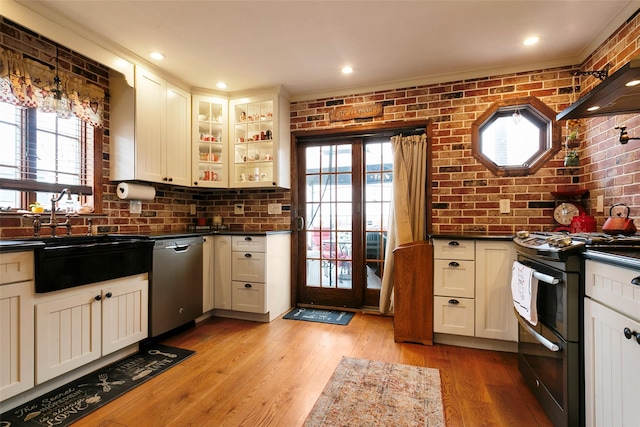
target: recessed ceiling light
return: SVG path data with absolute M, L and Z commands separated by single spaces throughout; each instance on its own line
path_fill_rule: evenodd
M 224 82 L 221 81 L 221 82 L 216 83 L 216 87 L 218 87 L 220 89 L 226 89 L 228 85 Z
M 587 107 L 587 111 L 595 111 L 601 108 L 598 106 L 593 106 L 588 108 Z
M 628 87 L 633 87 L 638 85 L 640 84 L 640 80 L 631 80 L 624 85 Z
M 528 45 L 527 46 L 535 44 L 539 41 L 539 37 L 535 36 L 533 36 L 524 40 L 524 45 Z
M 150 53 L 149 51 L 149 55 L 152 59 L 159 60 L 163 60 L 165 57 L 165 55 L 159 52 L 151 51 Z
M 353 71 L 352 67 L 348 66 L 344 66 L 346 67 L 343 67 L 341 71 L 342 71 L 343 74 L 349 74 L 353 72 Z

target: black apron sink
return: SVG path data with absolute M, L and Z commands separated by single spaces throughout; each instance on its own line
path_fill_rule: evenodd
M 37 293 L 45 293 L 143 273 L 150 273 L 152 262 L 152 253 L 154 242 L 142 236 L 108 235 L 77 236 L 33 239 L 43 242 L 44 246 L 34 251 L 35 261 L 35 288 Z

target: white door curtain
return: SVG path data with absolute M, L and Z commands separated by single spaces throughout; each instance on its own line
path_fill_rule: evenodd
M 403 244 L 425 239 L 426 221 L 426 212 L 428 143 L 426 134 L 407 136 L 398 135 L 391 138 L 392 149 L 394 153 L 392 199 L 390 210 L 384 270 L 380 295 L 379 310 L 383 315 L 392 312 L 393 274 L 394 261 L 393 250 Z

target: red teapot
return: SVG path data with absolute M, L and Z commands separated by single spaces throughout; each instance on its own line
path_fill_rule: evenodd
M 594 216 L 590 216 L 583 212 L 578 216 L 573 216 L 570 226 L 570 233 L 581 233 L 596 232 L 596 221 Z
M 622 203 L 618 203 L 611 206 L 610 211 L 610 216 L 605 222 L 603 226 L 603 233 L 614 235 L 618 234 L 629 235 L 636 233 L 636 228 L 633 220 L 629 218 L 630 211 L 629 207 Z M 627 211 L 626 217 L 622 217 L 620 212 L 617 213 L 617 216 L 613 216 L 613 208 L 617 206 L 624 206 Z

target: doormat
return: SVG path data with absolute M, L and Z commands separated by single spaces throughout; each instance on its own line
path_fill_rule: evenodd
M 380 427 L 417 426 L 444 427 L 445 421 L 442 398 L 440 373 L 438 369 L 343 357 L 305 421 L 302 427 L 347 426 L 376 426 Z
M 353 312 L 330 310 L 326 310 L 303 308 L 295 308 L 284 316 L 283 319 L 300 320 L 314 322 L 342 325 L 347 325 L 354 316 Z
M 68 384 L 58 388 L 0 415 L 0 425 L 5 426 L 23 426 L 27 427 L 46 426 L 64 427 L 69 425 L 137 386 L 149 380 L 193 355 L 194 351 L 156 344 L 150 344 L 141 348 L 139 352 L 119 361 L 77 379 Z

